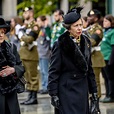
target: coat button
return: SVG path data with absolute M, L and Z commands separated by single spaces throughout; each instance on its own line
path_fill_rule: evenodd
M 87 74 L 88 73 L 85 73 L 85 77 Z
M 74 77 L 76 77 L 76 74 L 74 74 Z

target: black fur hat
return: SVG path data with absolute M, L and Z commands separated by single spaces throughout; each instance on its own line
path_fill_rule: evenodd
M 78 8 L 75 7 L 70 10 L 68 12 L 64 17 L 63 19 L 64 19 L 63 23 L 66 24 L 71 24 L 77 21 L 81 18 L 81 14 L 80 13 L 83 8 L 84 7 L 76 7 Z
M 6 33 L 10 31 L 10 25 L 7 24 L 3 18 L 0 18 L 0 28 L 5 28 L 6 29 Z

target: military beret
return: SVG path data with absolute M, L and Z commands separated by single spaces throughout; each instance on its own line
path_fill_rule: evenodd
M 23 12 L 28 11 L 34 9 L 31 7 L 25 7 L 23 10 Z
M 90 10 L 87 15 L 88 16 L 97 15 L 101 15 L 101 12 L 99 10 L 95 9 L 91 10 Z
M 84 8 L 82 7 L 76 7 L 78 8 L 73 8 L 70 10 L 68 12 L 63 18 L 63 23 L 66 24 L 71 24 L 79 20 L 81 17 L 80 11 Z

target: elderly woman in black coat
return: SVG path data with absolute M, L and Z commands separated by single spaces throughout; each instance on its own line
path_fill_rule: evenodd
M 51 97 L 51 102 L 52 104 L 55 108 L 55 114 L 89 114 L 89 108 L 88 93 L 92 94 L 92 99 L 97 100 L 97 89 L 95 79 L 95 75 L 94 75 L 91 63 L 91 45 L 89 40 L 88 37 L 82 34 L 83 23 L 81 17 L 80 12 L 82 9 L 82 7 L 78 7 L 70 10 L 64 17 L 63 25 L 67 30 L 66 32 L 61 35 L 55 43 L 52 49 L 52 53 L 50 62 L 49 73 L 49 79 L 48 86 L 49 94 Z
M 5 33 L 7 33 L 8 32 L 10 28 L 9 25 L 6 24 L 3 18 L 0 18 L 0 114 L 20 114 L 20 110 L 17 96 L 17 89 L 18 89 L 17 85 L 19 77 L 21 77 L 24 73 L 24 67 L 22 65 L 22 61 L 21 63 L 20 58 L 15 45 L 14 47 L 13 45 L 13 49 L 12 46 L 12 45 L 6 41 L 5 40 Z

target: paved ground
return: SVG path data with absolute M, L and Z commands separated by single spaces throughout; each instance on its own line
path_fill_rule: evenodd
M 27 105 L 29 106 L 20 105 L 21 110 L 22 114 L 55 114 L 53 112 L 53 108 L 50 103 L 50 99 L 49 95 L 45 94 L 47 95 L 42 95 L 38 94 L 38 105 Z M 19 97 L 19 102 L 23 101 L 27 96 L 27 93 L 22 93 L 24 94 L 20 94 Z
M 22 114 L 54 114 L 53 109 L 53 108 L 50 104 L 50 99 L 49 95 L 45 94 L 47 95 L 42 95 L 38 94 L 38 100 L 39 104 L 37 105 L 32 105 L 26 106 L 20 105 L 21 110 Z M 114 114 L 114 103 L 105 103 L 107 104 L 100 103 L 101 114 Z M 20 94 L 19 95 L 19 102 L 23 101 L 27 96 L 27 92 Z M 102 91 L 102 95 L 103 93 L 102 97 L 103 99 L 105 92 L 104 85 L 102 80 L 101 79 Z

